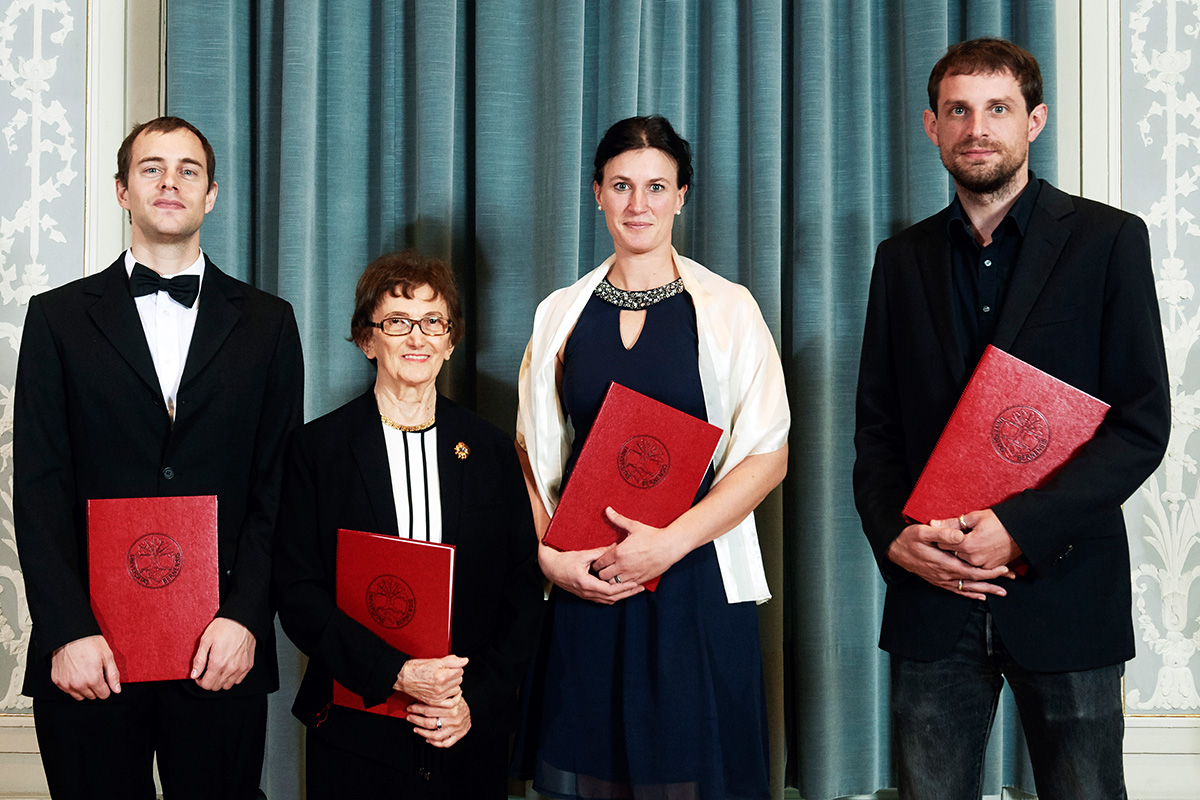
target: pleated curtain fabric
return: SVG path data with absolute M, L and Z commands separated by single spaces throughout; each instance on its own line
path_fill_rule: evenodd
M 760 610 L 773 725 L 774 792 L 793 786 L 808 800 L 871 792 L 892 784 L 886 655 L 876 648 L 884 588 L 856 516 L 851 489 L 855 386 L 868 279 L 877 242 L 946 205 L 953 188 L 921 126 L 929 70 L 951 42 L 982 35 L 1000 35 L 1026 46 L 1040 59 L 1052 123 L 1033 149 L 1034 171 L 1054 180 L 1055 0 L 178 0 L 167 3 L 167 108 L 203 129 L 216 150 L 219 198 L 202 231 L 202 247 L 225 269 L 289 300 L 296 309 L 305 348 L 308 418 L 329 411 L 365 388 L 373 373 L 359 351 L 347 341 L 355 280 L 368 262 L 386 251 L 412 246 L 453 263 L 463 296 L 467 332 L 443 374 L 442 389 L 508 431 L 514 429 L 517 372 L 538 301 L 609 256 L 612 244 L 591 192 L 591 155 L 607 125 L 632 114 L 663 113 L 693 145 L 695 178 L 674 234 L 678 250 L 751 289 L 780 344 L 793 415 L 788 478 L 760 512 L 760 528 L 774 599 Z M 273 699 L 265 786 L 269 797 L 299 797 L 300 732 L 287 713 L 299 670 L 297 654 L 281 639 L 284 688 Z M 1014 708 L 1004 699 L 990 745 L 984 793 L 997 794 L 1003 784 L 1033 789 Z

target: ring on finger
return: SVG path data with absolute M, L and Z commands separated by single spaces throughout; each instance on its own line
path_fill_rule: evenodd
M 619 585 L 622 581 L 620 576 L 619 574 L 614 577 L 614 582 Z
M 958 582 L 958 590 L 960 593 L 963 589 L 963 581 L 961 578 Z M 440 726 L 440 719 L 439 721 L 439 728 Z
M 443 727 L 442 719 L 437 717 L 435 728 L 437 730 L 441 730 Z M 961 587 L 961 581 L 960 583 L 960 589 Z

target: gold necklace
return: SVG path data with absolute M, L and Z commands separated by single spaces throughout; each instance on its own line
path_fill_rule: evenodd
M 392 420 L 381 412 L 380 415 L 381 421 L 387 426 L 396 430 L 404 432 L 421 432 L 433 426 L 436 418 L 436 409 L 434 413 L 426 422 L 416 425 L 403 425 Z

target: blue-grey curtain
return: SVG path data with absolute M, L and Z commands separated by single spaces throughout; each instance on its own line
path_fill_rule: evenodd
M 887 661 L 876 645 L 884 589 L 854 511 L 850 486 L 854 392 L 867 283 L 876 242 L 947 204 L 951 186 L 920 124 L 928 72 L 949 42 L 980 35 L 1004 35 L 1030 48 L 1040 59 L 1054 109 L 1054 0 L 371 0 L 172 0 L 168 5 L 167 107 L 205 130 L 218 154 L 219 199 L 202 232 L 202 245 L 220 266 L 292 301 L 299 317 L 306 355 L 308 417 L 330 410 L 366 386 L 371 376 L 360 353 L 346 341 L 355 278 L 371 258 L 407 245 L 451 260 L 461 284 L 468 327 L 442 388 L 509 431 L 514 426 L 517 370 L 538 300 L 606 258 L 612 245 L 591 195 L 589 160 L 608 124 L 634 113 L 664 113 L 694 146 L 696 177 L 674 238 L 680 251 L 751 288 L 780 344 L 794 416 L 789 476 L 764 513 L 763 538 L 775 599 L 763 608 L 764 650 L 772 691 L 777 794 L 785 781 L 810 800 L 874 791 L 891 783 Z M 285 689 L 273 701 L 268 795 L 298 797 L 297 730 L 286 716 L 298 658 L 284 641 Z M 1003 784 L 1029 786 L 1015 712 L 1004 702 L 990 746 L 987 792 Z M 1053 125 L 1034 147 L 1034 169 L 1053 180 Z

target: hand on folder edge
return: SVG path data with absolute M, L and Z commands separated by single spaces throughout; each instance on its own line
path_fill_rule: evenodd
M 410 658 L 402 666 L 392 689 L 403 692 L 424 703 L 437 703 L 461 694 L 464 667 L 468 664 L 469 659 L 451 654 L 440 658 Z
M 557 586 L 586 600 L 610 605 L 645 590 L 635 582 L 626 583 L 622 577 L 622 583 L 608 582 L 598 577 L 593 571 L 596 560 L 613 550 L 616 546 L 574 551 L 560 551 L 541 543 L 538 549 L 539 565 L 544 575 Z
M 664 535 L 665 529 L 651 526 L 629 518 L 609 507 L 605 511 L 607 519 L 621 534 L 619 543 L 609 548 L 595 561 L 594 566 L 601 580 L 612 581 L 619 575 L 622 584 L 629 582 L 643 584 L 662 575 L 671 566 L 686 554 L 675 552 L 683 541 L 683 537 Z
M 93 699 L 105 699 L 112 693 L 121 693 L 120 675 L 110 646 L 102 635 L 93 635 L 74 640 L 56 649 L 52 654 L 51 677 L 55 685 L 76 700 Z
M 210 691 L 227 690 L 242 682 L 253 666 L 257 638 L 242 624 L 224 617 L 215 617 L 205 629 L 201 637 L 193 660 L 190 676 L 200 688 Z

